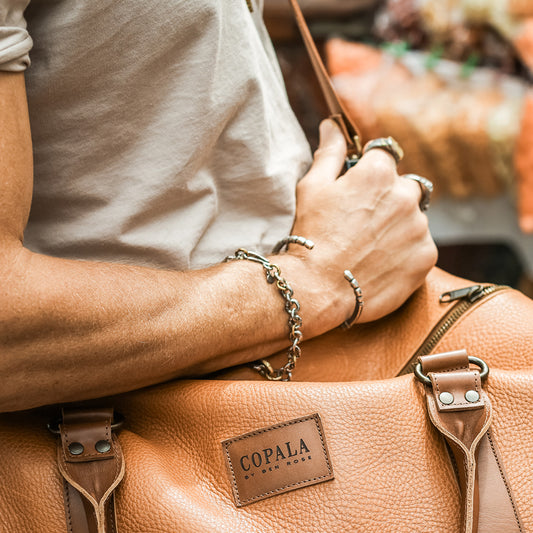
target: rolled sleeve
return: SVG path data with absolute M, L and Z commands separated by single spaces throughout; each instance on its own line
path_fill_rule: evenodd
M 24 11 L 29 3 L 29 0 L 0 0 L 0 71 L 18 72 L 23 71 L 30 65 L 29 53 L 32 47 L 33 42 L 26 28 L 26 22 L 24 18 Z

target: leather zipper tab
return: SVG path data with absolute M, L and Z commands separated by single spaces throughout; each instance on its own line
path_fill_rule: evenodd
M 463 299 L 467 300 L 471 303 L 473 303 L 484 296 L 484 287 L 481 285 L 475 285 L 452 291 L 446 292 L 440 295 L 439 302 L 442 303 L 447 303 Z

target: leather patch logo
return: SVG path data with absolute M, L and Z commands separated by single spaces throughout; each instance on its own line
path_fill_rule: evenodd
M 234 497 L 237 506 L 240 507 L 279 494 L 333 479 L 334 475 L 326 444 L 324 433 L 319 414 L 314 414 L 260 429 L 223 441 L 222 445 L 228 468 Z

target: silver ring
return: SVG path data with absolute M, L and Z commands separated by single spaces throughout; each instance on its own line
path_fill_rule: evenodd
M 407 174 L 400 176 L 415 181 L 419 184 L 422 194 L 419 204 L 421 211 L 425 212 L 429 208 L 431 197 L 434 187 L 433 183 L 428 179 L 423 177 L 416 174 Z
M 394 138 L 389 136 L 390 137 L 379 138 L 368 141 L 365 145 L 363 149 L 363 155 L 373 149 L 380 149 L 385 151 L 392 155 L 398 165 L 404 155 L 403 150 L 399 144 Z

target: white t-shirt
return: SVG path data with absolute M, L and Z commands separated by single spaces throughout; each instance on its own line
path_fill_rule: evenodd
M 26 73 L 35 160 L 34 197 L 25 239 L 29 249 L 60 257 L 117 261 L 175 269 L 199 268 L 219 261 L 240 246 L 266 253 L 281 238 L 290 233 L 295 210 L 295 185 L 310 165 L 310 149 L 291 110 L 273 50 L 261 18 L 262 1 L 253 0 L 254 12 L 250 13 L 245 0 L 169 0 L 165 2 L 128 0 L 31 0 L 26 11 L 27 31 L 22 13 L 28 1 L 0 0 L 0 70 L 24 70 L 33 37 L 32 66 Z

